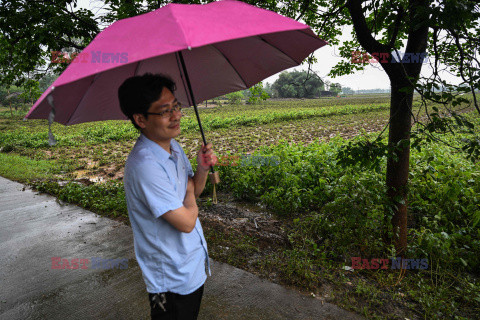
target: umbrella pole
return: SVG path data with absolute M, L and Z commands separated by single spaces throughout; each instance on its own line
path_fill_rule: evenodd
M 201 123 L 200 117 L 198 111 L 197 105 L 196 104 L 188 74 L 185 63 L 183 57 L 183 55 L 181 51 L 179 51 L 178 54 L 182 68 L 182 69 L 188 89 L 189 93 L 195 112 L 199 126 L 203 141 L 206 147 L 207 143 Z M 220 182 L 219 176 L 218 173 L 214 169 L 212 165 L 210 168 L 211 173 L 209 175 L 211 183 L 215 186 L 215 184 Z

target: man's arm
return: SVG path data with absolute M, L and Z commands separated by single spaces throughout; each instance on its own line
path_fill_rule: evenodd
M 182 232 L 189 233 L 194 229 L 198 215 L 198 209 L 194 192 L 195 188 L 193 180 L 190 177 L 187 185 L 187 189 L 183 205 L 185 205 L 175 210 L 171 210 L 163 214 L 162 217 L 174 227 L 178 230 Z
M 194 190 L 195 198 L 198 198 L 203 191 L 204 190 L 208 174 L 209 171 L 198 167 L 193 177 L 194 186 L 195 186 Z M 191 179 L 193 178 L 189 178 L 189 180 Z

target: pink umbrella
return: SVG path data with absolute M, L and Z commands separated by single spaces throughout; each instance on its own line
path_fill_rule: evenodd
M 239 1 L 219 1 L 204 5 L 170 4 L 149 13 L 117 21 L 96 36 L 94 40 L 90 43 L 36 102 L 27 115 L 27 119 L 47 119 L 69 125 L 92 121 L 126 119 L 120 109 L 117 94 L 118 87 L 129 77 L 146 73 L 160 73 L 169 75 L 177 84 L 176 98 L 184 105 L 194 106 L 204 143 L 207 144 L 198 115 L 196 103 L 231 92 L 245 89 L 282 70 L 299 65 L 309 54 L 327 43 L 314 34 L 308 26 L 270 11 L 258 8 Z M 50 131 L 50 142 L 55 143 Z

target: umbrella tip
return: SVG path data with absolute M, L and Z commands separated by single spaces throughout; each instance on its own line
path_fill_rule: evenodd
M 191 46 L 188 46 L 188 50 L 191 51 L 192 50 Z

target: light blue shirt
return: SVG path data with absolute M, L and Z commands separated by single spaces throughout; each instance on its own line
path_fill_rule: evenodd
M 186 193 L 188 177 L 193 177 L 193 171 L 190 163 L 185 153 L 177 141 L 171 139 L 171 148 L 172 154 L 170 154 L 156 143 L 141 134 L 127 159 L 124 174 L 124 186 L 129 216 L 134 236 L 134 247 L 136 257 L 149 293 L 171 292 L 184 295 L 191 293 L 203 285 L 207 277 L 206 270 L 210 273 L 210 269 L 207 246 L 202 227 L 198 218 L 193 231 L 189 233 L 182 233 L 161 217 L 165 212 L 182 207 Z

